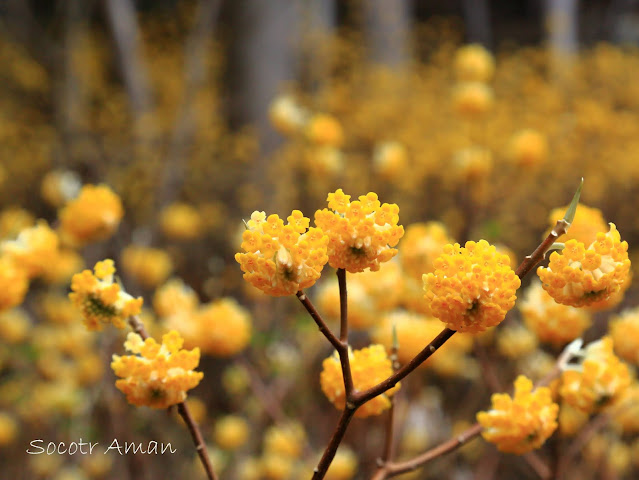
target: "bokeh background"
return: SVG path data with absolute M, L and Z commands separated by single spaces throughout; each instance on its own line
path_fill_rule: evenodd
M 122 354 L 122 331 L 88 332 L 66 298 L 71 274 L 104 258 L 113 258 L 126 290 L 145 299 L 144 320 L 155 335 L 176 327 L 203 351 L 204 380 L 189 398 L 223 479 L 306 479 L 329 437 L 338 414 L 319 389 L 320 362 L 332 351 L 294 298 L 268 298 L 244 283 L 234 255 L 239 249 L 243 223 L 255 209 L 285 217 L 298 208 L 310 217 L 338 187 L 355 197 L 371 191 L 400 207 L 400 223 L 414 230 L 399 245 L 399 259 L 381 272 L 350 279 L 354 347 L 389 339 L 382 331 L 390 315 L 426 318 L 419 282 L 434 252 L 419 244 L 486 239 L 511 255 L 514 265 L 535 248 L 583 179 L 582 211 L 584 230 L 615 222 L 634 260 L 639 239 L 639 48 L 639 5 L 627 0 L 414 1 L 350 0 L 164 0 L 4 0 L 0 2 L 0 239 L 10 241 L 40 218 L 56 229 L 59 212 L 83 185 L 106 184 L 121 198 L 125 214 L 116 231 L 105 240 L 69 249 L 66 263 L 51 263 L 54 274 L 33 280 L 23 304 L 0 313 L 0 461 L 3 479 L 89 479 L 202 478 L 186 428 L 170 413 L 129 406 L 116 388 L 109 364 L 112 353 Z M 494 390 L 506 390 L 518 372 L 540 379 L 569 339 L 545 342 L 524 322 L 525 313 L 515 308 L 504 325 L 482 338 L 462 337 L 438 360 L 404 382 L 398 408 L 397 455 L 411 457 L 471 424 Z M 593 417 L 555 436 L 538 457 L 549 465 L 569 459 L 568 478 L 632 479 L 639 473 L 639 412 L 624 419 Z M 405 478 L 539 478 L 531 461 L 500 453 L 481 439 Z M 384 418 L 355 420 L 331 479 L 370 478 L 383 445 Z M 31 439 L 71 442 L 81 438 L 107 447 L 113 440 L 170 442 L 179 452 L 173 455 L 26 455 Z M 581 334 L 591 341 L 606 333 L 616 314 L 639 305 L 636 287 L 629 285 L 624 297 L 589 315 Z M 327 265 L 320 283 L 308 292 L 329 319 L 337 314 L 335 274 Z M 438 333 L 436 326 L 419 323 L 417 338 Z M 164 285 L 170 278 L 179 279 L 177 294 Z M 166 309 L 163 300 L 191 309 Z

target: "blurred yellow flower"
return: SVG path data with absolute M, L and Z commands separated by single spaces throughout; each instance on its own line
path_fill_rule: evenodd
M 388 141 L 376 145 L 373 154 L 373 169 L 380 177 L 388 180 L 401 178 L 401 175 L 407 167 L 408 155 L 406 148 L 402 143 L 395 141 Z
M 114 354 L 111 366 L 114 372 L 120 379 L 116 381 L 116 387 L 125 394 L 129 403 L 138 406 L 148 406 L 154 408 L 166 408 L 172 405 L 182 402 L 186 399 L 186 392 L 198 385 L 204 373 L 192 371 L 198 366 L 200 357 L 199 349 L 187 350 L 182 349 L 183 340 L 176 331 L 171 331 L 163 336 L 161 345 L 151 338 L 143 340 L 137 333 L 130 332 L 124 345 L 127 350 L 138 355 L 119 356 Z
M 494 94 L 492 88 L 481 82 L 465 82 L 457 85 L 454 90 L 452 98 L 455 111 L 460 115 L 469 119 L 475 119 L 481 117 L 491 109 L 494 103 Z
M 80 178 L 78 174 L 69 170 L 51 170 L 43 177 L 40 190 L 42 198 L 50 205 L 56 208 L 62 207 L 67 202 L 77 196 L 82 186 Z
M 352 273 L 361 272 L 368 268 L 373 271 L 379 270 L 380 264 L 389 260 L 398 252 L 395 247 L 405 232 L 403 227 L 398 225 L 399 217 L 399 207 L 395 204 L 380 204 L 377 195 L 373 192 L 360 196 L 358 201 L 350 202 L 350 195 L 345 195 L 341 188 L 328 195 L 328 209 L 318 210 L 315 214 L 315 224 L 322 229 L 329 238 L 328 251 L 328 260 L 330 265 L 335 268 L 343 268 Z
M 308 119 L 308 113 L 304 108 L 300 106 L 292 96 L 284 94 L 277 97 L 270 104 L 268 113 L 271 123 L 275 128 L 279 132 L 286 135 L 292 135 L 302 130 Z
M 28 336 L 32 326 L 31 321 L 25 310 L 18 308 L 14 308 L 9 310 L 3 311 L 0 310 L 0 338 L 3 343 L 10 345 L 23 342 Z
M 482 435 L 485 440 L 495 444 L 500 451 L 520 455 L 541 447 L 557 428 L 557 419 L 559 406 L 553 402 L 550 389 L 546 387 L 539 387 L 533 391 L 532 381 L 522 375 L 515 380 L 515 392 L 513 397 L 507 394 L 493 394 L 491 399 L 492 403 L 492 410 L 479 412 L 476 417 L 482 428 Z
M 567 364 L 563 373 L 561 381 L 560 394 L 564 401 L 577 408 L 587 413 L 592 413 L 614 404 L 620 399 L 631 382 L 629 369 L 613 352 L 613 340 L 609 337 L 604 337 L 599 340 L 591 343 L 577 354 L 583 359 L 580 365 Z
M 574 219 L 567 232 L 557 240 L 564 242 L 573 239 L 588 245 L 595 241 L 599 232 L 604 232 L 608 227 L 600 209 L 589 207 L 581 203 L 578 203 Z M 569 206 L 565 206 L 552 210 L 548 217 L 550 228 L 554 227 L 557 221 L 563 218 Z M 551 230 L 547 230 L 544 235 L 545 238 Z
M 264 434 L 263 443 L 264 452 L 268 454 L 273 454 L 283 458 L 296 459 L 302 454 L 307 437 L 304 427 L 298 421 L 290 421 L 273 425 L 266 430 Z
M 173 268 L 173 264 L 171 258 L 167 252 L 161 249 L 134 245 L 128 245 L 122 252 L 121 262 L 123 270 L 132 277 L 144 287 L 149 288 L 155 287 L 165 281 L 170 274 Z
M 452 167 L 455 174 L 466 181 L 471 181 L 488 176 L 491 172 L 493 168 L 493 156 L 491 151 L 486 148 L 478 146 L 474 146 L 456 151 L 453 157 Z
M 520 280 L 510 267 L 510 258 L 506 255 L 497 253 L 496 248 L 484 240 L 478 242 L 468 241 L 464 248 L 457 244 L 444 246 L 443 252 L 434 262 L 435 271 L 423 276 L 425 295 L 434 316 L 447 324 L 448 328 L 461 332 L 478 333 L 498 324 L 504 319 L 506 314 L 514 305 L 516 297 L 515 293 L 520 285 Z
M 193 206 L 187 203 L 176 202 L 169 205 L 161 211 L 159 220 L 162 231 L 169 239 L 178 240 L 192 240 L 201 236 L 203 232 L 203 219 L 199 211 Z
M 614 224 L 610 222 L 610 229 L 608 233 L 599 232 L 595 241 L 588 247 L 574 239 L 565 243 L 565 247 L 561 253 L 555 252 L 551 254 L 548 267 L 539 267 L 537 271 L 545 290 L 559 303 L 576 307 L 583 307 L 609 298 L 621 289 L 628 277 L 630 268 L 630 261 L 628 257 L 628 243 L 620 240 L 620 235 Z
M 495 61 L 493 55 L 486 48 L 479 44 L 471 44 L 460 47 L 456 52 L 454 59 L 454 65 L 455 75 L 458 81 L 467 82 L 487 82 L 492 79 L 495 69 Z
M 453 242 L 445 225 L 439 222 L 429 222 L 425 223 L 415 223 L 410 225 L 406 228 L 406 232 L 402 240 L 399 257 L 403 270 L 412 277 L 417 280 L 421 281 L 423 274 L 429 273 L 434 270 L 433 262 L 442 252 L 445 245 Z
M 22 303 L 27 292 L 29 285 L 27 276 L 23 269 L 19 268 L 14 264 L 13 260 L 4 255 L 0 255 L 0 311 L 6 310 Z
M 305 126 L 305 133 L 308 140 L 315 144 L 339 147 L 344 143 L 344 133 L 341 125 L 337 119 L 331 115 L 323 113 L 317 113 L 310 117 Z
M 35 225 L 36 220 L 32 213 L 24 209 L 17 207 L 7 207 L 0 212 L 0 239 L 5 239 L 14 238 L 18 236 L 20 232 Z
M 48 225 L 44 220 L 39 220 L 35 226 L 24 229 L 19 234 L 16 240 L 6 240 L 0 244 L 0 250 L 3 256 L 11 258 L 16 266 L 24 271 L 29 278 L 33 278 L 41 274 L 50 268 L 52 259 L 56 257 L 58 253 L 59 240 L 57 235 Z
M 537 166 L 545 162 L 548 156 L 548 142 L 546 137 L 541 133 L 532 129 L 524 129 L 514 133 L 509 141 L 507 154 L 513 163 L 520 167 L 532 167 Z
M 250 429 L 247 420 L 240 416 L 234 415 L 227 415 L 217 420 L 215 424 L 213 437 L 216 445 L 225 450 L 236 450 L 246 443 L 249 437 Z
M 299 210 L 294 210 L 288 218 L 287 226 L 277 215 L 266 216 L 264 212 L 254 212 L 247 224 L 247 229 L 243 234 L 243 241 L 241 247 L 246 253 L 236 253 L 235 258 L 244 273 L 244 279 L 267 294 L 275 296 L 291 295 L 314 284 L 320 276 L 327 259 L 326 250 L 329 238 L 318 228 L 308 228 L 310 221 Z
M 623 311 L 618 315 L 612 316 L 609 323 L 609 335 L 613 341 L 615 353 L 619 355 L 622 359 L 639 367 L 639 306 L 631 309 L 627 309 Z
M 358 463 L 357 456 L 354 451 L 346 446 L 341 445 L 336 454 L 325 476 L 325 480 L 349 480 L 353 478 L 357 472 L 357 465 Z
M 115 267 L 112 260 L 108 259 L 96 263 L 93 274 L 90 270 L 86 270 L 73 276 L 71 284 L 71 292 L 68 297 L 81 312 L 85 324 L 89 330 L 101 330 L 104 324 L 111 323 L 118 328 L 124 328 L 126 321 L 129 317 L 140 313 L 143 301 L 141 297 L 135 298 L 120 289 L 120 285 L 114 282 Z
M 550 343 L 556 346 L 564 345 L 577 338 L 591 325 L 591 315 L 588 311 L 570 306 L 557 303 L 542 287 L 540 282 L 533 282 L 527 289 L 523 298 L 518 307 L 522 314 L 526 326 L 536 334 L 540 341 Z
M 61 238 L 73 246 L 81 246 L 91 242 L 106 239 L 115 232 L 124 213 L 122 203 L 118 195 L 105 185 L 83 185 L 78 197 L 68 202 L 59 212 Z
M 153 306 L 154 310 L 159 317 L 168 317 L 176 314 L 193 312 L 199 306 L 199 300 L 195 291 L 189 286 L 184 283 L 181 279 L 173 278 L 157 289 L 153 297 Z
M 381 345 L 376 344 L 359 350 L 349 350 L 350 363 L 354 387 L 357 390 L 362 391 L 372 387 L 389 377 L 393 372 L 391 361 L 387 355 L 385 348 Z M 322 390 L 331 403 L 338 409 L 345 409 L 345 394 L 344 383 L 339 356 L 335 353 L 324 360 L 320 380 Z M 379 414 L 390 407 L 390 397 L 401 387 L 399 383 L 384 393 L 372 399 L 360 407 L 355 413 L 356 417 L 366 417 Z

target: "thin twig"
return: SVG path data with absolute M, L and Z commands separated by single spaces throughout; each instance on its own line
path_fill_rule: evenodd
M 359 392 L 355 392 L 353 396 L 353 403 L 358 406 L 362 405 L 368 401 L 392 388 L 404 378 L 418 367 L 425 361 L 450 338 L 455 334 L 455 331 L 445 327 L 440 334 L 434 339 L 408 363 L 400 368 L 399 370 L 378 384 L 366 390 Z
M 338 352 L 342 347 L 342 343 L 340 340 L 330 329 L 306 294 L 301 290 L 295 294 L 317 325 L 320 331 L 329 341 Z
M 337 273 L 340 296 L 340 341 L 342 345 L 346 347 L 344 350 L 338 349 L 342 370 L 344 382 L 346 400 L 350 401 L 354 390 L 354 386 L 353 382 L 348 349 L 348 329 L 347 298 L 346 275 L 345 269 L 337 269 Z
M 554 242 L 562 235 L 566 233 L 570 224 L 561 218 L 557 222 L 555 226 L 548 235 L 534 251 L 534 252 L 526 257 L 514 273 L 521 279 L 527 275 L 538 263 L 542 261 Z
M 350 406 L 347 402 L 338 422 L 337 426 L 316 468 L 315 468 L 312 480 L 322 480 L 325 475 L 346 432 L 348 426 L 356 411 L 356 407 Z
M 181 402 L 177 404 L 177 411 L 183 419 L 187 426 L 191 435 L 199 457 L 205 470 L 209 480 L 219 480 L 214 471 L 208 455 L 205 443 L 198 426 L 192 417 L 188 408 L 185 402 Z M 139 335 L 145 341 L 149 336 L 141 319 L 137 316 L 132 316 L 128 318 L 128 322 L 133 331 Z

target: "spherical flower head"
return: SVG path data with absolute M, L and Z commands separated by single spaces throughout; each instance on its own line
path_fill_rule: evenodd
M 101 330 L 104 324 L 112 324 L 118 328 L 124 328 L 129 317 L 140 313 L 143 301 L 141 297 L 135 298 L 123 291 L 118 283 L 114 283 L 114 277 L 115 269 L 113 260 L 108 259 L 95 263 L 94 272 L 86 270 L 74 275 L 71 282 L 71 292 L 69 297 L 73 304 L 81 311 L 84 323 L 89 330 Z
M 581 336 L 584 331 L 591 325 L 591 315 L 588 311 L 570 306 L 557 303 L 542 287 L 541 282 L 533 282 L 526 290 L 524 297 L 518 306 L 527 327 L 536 334 L 540 341 L 549 343 L 556 346 L 562 346 Z
M 482 434 L 485 440 L 495 444 L 499 451 L 521 455 L 541 447 L 557 428 L 557 419 L 559 406 L 553 402 L 550 389 L 546 387 L 539 387 L 533 391 L 532 381 L 524 376 L 519 376 L 515 382 L 515 392 L 513 397 L 507 394 L 492 394 L 492 409 L 486 412 L 482 411 L 477 414 L 477 419 L 483 429 Z
M 15 308 L 4 311 L 0 311 L 0 340 L 6 345 L 12 345 L 24 342 L 27 338 L 32 328 L 31 321 L 25 310 L 19 308 Z
M 331 146 L 319 146 L 305 150 L 303 160 L 306 168 L 309 175 L 314 176 L 333 176 L 343 171 L 344 167 L 344 155 L 342 151 L 335 147 Z
M 339 147 L 344 143 L 344 133 L 341 125 L 336 118 L 329 114 L 321 113 L 317 113 L 309 119 L 305 127 L 305 132 L 306 136 L 310 142 L 320 145 Z
M 273 100 L 269 107 L 269 119 L 271 123 L 277 131 L 285 135 L 292 135 L 302 130 L 307 121 L 308 116 L 308 112 L 301 106 L 297 102 L 291 95 L 280 95 Z
M 561 253 L 553 252 L 550 257 L 548 268 L 539 267 L 537 272 L 542 282 L 543 287 L 553 298 L 556 302 L 575 307 L 583 307 L 608 299 L 620 290 L 626 281 L 630 270 L 630 261 L 628 257 L 628 243 L 620 240 L 620 235 L 614 224 L 610 222 L 610 229 L 608 233 L 599 232 L 595 241 L 587 248 L 581 243 L 576 240 L 569 240 Z
M 592 413 L 600 410 L 605 407 L 616 404 L 630 384 L 631 380 L 629 369 L 613 352 L 613 340 L 609 337 L 605 337 L 590 344 L 576 354 L 583 359 L 580 365 L 568 364 L 562 374 L 560 393 L 564 401 L 586 413 Z
M 69 170 L 52 170 L 45 175 L 41 183 L 41 196 L 48 204 L 56 208 L 62 207 L 68 201 L 76 197 L 82 186 L 80 177 L 77 173 Z
M 34 226 L 36 222 L 36 220 L 32 213 L 22 208 L 16 207 L 7 207 L 0 212 L 0 239 L 11 239 L 17 237 L 21 231 Z
M 129 403 L 138 406 L 145 406 L 161 409 L 182 402 L 186 399 L 186 392 L 198 385 L 204 373 L 192 371 L 198 366 L 200 357 L 199 349 L 187 350 L 182 349 L 183 340 L 177 331 L 171 331 L 162 337 L 162 343 L 158 344 L 153 338 L 142 339 L 138 334 L 130 332 L 124 345 L 126 350 L 136 355 L 120 356 L 114 354 L 111 367 L 116 375 L 121 378 L 116 381 L 116 387 L 125 394 Z
M 614 425 L 615 424 L 622 432 L 635 434 L 639 433 L 639 383 L 635 378 L 631 385 L 625 389 L 624 393 L 617 406 L 612 412 Z
M 524 129 L 515 133 L 509 141 L 508 150 L 508 155 L 512 162 L 518 166 L 523 167 L 533 167 L 541 164 L 545 162 L 548 156 L 548 142 L 544 134 L 532 129 Z
M 395 141 L 389 141 L 377 145 L 373 153 L 373 167 L 375 172 L 383 178 L 387 180 L 398 179 L 405 170 L 408 159 L 408 155 L 406 147 L 402 143 Z
M 471 181 L 483 178 L 489 175 L 493 168 L 493 156 L 491 151 L 487 148 L 475 146 L 456 151 L 453 158 L 454 173 L 466 181 Z
M 382 345 L 375 344 L 360 350 L 349 350 L 349 356 L 354 388 L 357 390 L 362 391 L 372 387 L 389 377 L 393 372 L 391 361 Z M 336 353 L 324 360 L 320 380 L 322 390 L 329 400 L 339 409 L 345 409 L 345 394 L 343 376 L 338 355 Z M 356 411 L 355 416 L 361 418 L 380 414 L 391 406 L 390 398 L 400 387 L 399 383 L 384 393 L 372 399 L 363 405 Z
M 57 234 L 49 227 L 45 221 L 39 220 L 35 226 L 27 228 L 21 231 L 16 240 L 2 242 L 0 249 L 3 255 L 10 257 L 18 268 L 22 268 L 29 278 L 33 278 L 43 273 L 49 268 L 52 258 L 56 257 L 58 252 L 59 242 Z
M 453 92 L 453 105 L 456 112 L 463 117 L 470 119 L 475 119 L 481 117 L 491 109 L 494 103 L 494 97 L 493 90 L 488 86 L 481 82 L 465 82 L 457 85 Z
M 425 298 L 429 301 L 432 314 L 446 324 L 450 329 L 462 332 L 478 333 L 497 325 L 504 319 L 506 314 L 514 305 L 516 298 L 515 292 L 520 287 L 520 280 L 510 267 L 510 260 L 507 255 L 498 253 L 495 247 L 484 240 L 478 242 L 468 241 L 463 248 L 458 243 L 446 245 L 442 253 L 434 262 L 435 272 L 423 275 Z
M 161 211 L 159 220 L 161 229 L 166 237 L 173 240 L 192 240 L 200 237 L 203 232 L 203 218 L 199 211 L 192 205 L 180 202 L 176 202 L 169 205 Z
M 395 204 L 380 204 L 377 195 L 373 192 L 360 196 L 359 200 L 351 202 L 349 195 L 345 195 L 341 188 L 328 195 L 328 209 L 318 210 L 315 214 L 315 224 L 329 236 L 328 253 L 328 263 L 335 268 L 342 268 L 352 273 L 362 272 L 367 268 L 373 271 L 379 270 L 380 264 L 389 260 L 398 253 L 395 247 L 405 232 L 402 225 L 398 225 L 399 217 L 399 207 Z
M 185 339 L 187 346 L 198 346 L 203 353 L 218 357 L 230 357 L 242 351 L 249 344 L 252 333 L 252 321 L 248 311 L 231 298 L 222 298 L 204 305 L 197 311 L 192 314 L 189 320 L 195 327 Z M 180 321 L 175 323 L 179 330 Z
M 236 450 L 246 443 L 248 439 L 250 431 L 250 428 L 247 420 L 242 417 L 235 415 L 226 415 L 217 421 L 214 428 L 214 440 L 219 447 L 225 450 Z
M 243 234 L 242 250 L 247 253 L 236 253 L 235 258 L 244 273 L 244 279 L 268 295 L 277 296 L 290 295 L 311 286 L 319 279 L 322 270 L 328 259 L 327 253 L 328 238 L 320 228 L 308 228 L 310 220 L 298 210 L 294 210 L 288 218 L 287 226 L 277 215 L 266 216 L 264 212 L 254 212 L 246 225 L 247 229 Z
M 458 81 L 467 82 L 487 82 L 491 80 L 495 70 L 495 61 L 493 55 L 486 48 L 479 44 L 470 44 L 459 48 L 455 54 L 454 65 L 455 75 Z
M 442 252 L 445 245 L 453 242 L 445 226 L 439 222 L 429 222 L 427 223 L 415 223 L 407 227 L 406 232 L 402 241 L 402 248 L 399 256 L 403 270 L 414 279 L 421 281 L 423 273 L 431 273 L 434 269 L 433 262 Z
M 122 253 L 122 266 L 124 270 L 143 286 L 147 288 L 152 288 L 157 286 L 166 280 L 173 268 L 173 263 L 168 253 L 161 249 L 132 245 L 125 247 Z
M 164 318 L 181 313 L 190 313 L 196 310 L 199 304 L 198 296 L 193 289 L 187 285 L 180 279 L 175 278 L 170 280 L 162 286 L 156 290 L 153 299 L 153 308 L 157 315 Z
M 580 242 L 589 245 L 595 241 L 599 232 L 604 232 L 608 226 L 600 209 L 589 207 L 583 204 L 579 203 L 576 210 L 575 216 L 567 232 L 558 239 L 563 242 L 574 239 Z M 558 220 L 563 218 L 569 206 L 565 206 L 552 210 L 548 217 L 550 228 L 554 227 Z M 544 233 L 544 238 L 550 233 L 550 229 Z
M 328 480 L 349 480 L 353 478 L 357 472 L 357 465 L 358 463 L 357 456 L 353 450 L 344 446 L 340 446 L 326 474 L 325 479 Z
M 615 353 L 619 355 L 624 360 L 639 367 L 639 307 L 631 309 L 626 309 L 619 314 L 612 317 L 609 323 L 609 334 L 613 341 Z
M 496 342 L 499 353 L 505 357 L 517 360 L 517 359 L 535 352 L 538 346 L 538 339 L 534 332 L 522 325 L 509 325 L 504 328 L 500 328 L 497 334 Z
M 105 239 L 112 235 L 118 227 L 124 212 L 120 198 L 107 185 L 84 185 L 77 198 L 67 203 L 59 213 L 61 236 L 73 246 L 81 246 L 91 242 Z
M 302 454 L 304 445 L 307 440 L 307 435 L 303 427 L 300 423 L 293 421 L 272 425 L 265 432 L 263 440 L 263 448 L 265 453 L 278 455 L 283 458 L 296 459 Z
M 22 303 L 27 292 L 29 284 L 27 274 L 23 269 L 16 266 L 13 260 L 5 255 L 0 255 L 0 311 L 9 309 Z

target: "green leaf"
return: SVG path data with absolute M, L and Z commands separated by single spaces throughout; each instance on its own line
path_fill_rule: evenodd
M 576 213 L 576 209 L 579 202 L 580 196 L 582 189 L 584 181 L 583 177 L 582 177 L 579 185 L 569 206 L 563 218 L 568 224 L 572 224 Z

